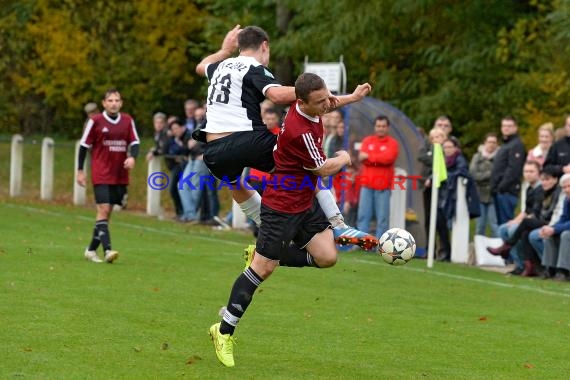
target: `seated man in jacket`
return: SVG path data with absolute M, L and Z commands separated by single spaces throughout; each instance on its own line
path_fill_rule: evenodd
M 544 240 L 544 255 L 541 263 L 545 266 L 545 277 L 554 277 L 554 280 L 561 281 L 570 281 L 570 174 L 566 173 L 560 179 L 560 184 L 565 197 L 563 212 L 558 222 L 551 226 L 546 226 L 542 227 L 539 234 Z

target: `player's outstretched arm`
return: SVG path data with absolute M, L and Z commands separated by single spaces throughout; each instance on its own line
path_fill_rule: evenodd
M 313 173 L 320 176 L 328 176 L 333 175 L 337 173 L 345 166 L 351 166 L 351 159 L 349 153 L 346 151 L 342 150 L 335 153 L 335 157 L 330 158 L 326 159 L 325 163 L 321 167 L 317 169 L 313 170 Z
M 215 62 L 221 61 L 230 57 L 231 57 L 238 47 L 237 37 L 241 29 L 239 24 L 227 33 L 222 43 L 220 50 L 204 58 L 196 67 L 196 73 L 202 76 L 205 76 L 205 69 L 208 64 Z
M 368 95 L 371 91 L 371 86 L 368 82 L 357 86 L 353 93 L 351 94 L 331 97 L 331 107 L 329 111 L 343 106 L 352 103 L 357 102 L 361 100 Z
M 288 105 L 296 100 L 295 88 L 290 86 L 274 86 L 276 87 L 271 87 L 266 91 L 265 95 L 267 99 L 271 100 L 274 104 Z

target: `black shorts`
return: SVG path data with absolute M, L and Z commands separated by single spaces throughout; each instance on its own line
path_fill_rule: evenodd
M 203 159 L 212 175 L 218 179 L 226 182 L 235 183 L 242 174 L 245 167 L 251 167 L 266 172 L 271 172 L 274 168 L 273 150 L 277 140 L 277 136 L 272 134 L 268 129 L 251 131 L 235 132 L 225 137 L 209 142 L 205 145 Z
M 322 232 L 331 227 L 331 226 L 324 213 L 315 198 L 312 206 L 309 210 L 296 214 L 288 214 L 274 210 L 262 204 L 261 207 L 261 224 L 256 246 L 256 251 L 262 256 L 272 260 L 280 260 L 287 252 L 288 247 L 292 241 L 300 248 L 304 248 L 316 234 Z
M 101 185 L 94 185 L 94 192 L 95 200 L 96 204 L 106 204 L 119 205 L 125 208 L 127 203 L 127 185 Z

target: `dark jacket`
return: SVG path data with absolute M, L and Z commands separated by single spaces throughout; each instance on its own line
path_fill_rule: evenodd
M 556 175 L 560 177 L 563 173 L 563 166 L 570 164 L 570 137 L 564 137 L 553 144 L 549 150 L 543 166 L 545 167 L 554 167 Z
M 534 187 L 529 186 L 526 191 L 525 209 L 525 213 L 529 216 L 536 218 L 539 218 L 540 216 L 545 195 L 542 187 L 540 184 Z
M 560 186 L 556 185 L 553 189 L 544 192 L 544 198 L 541 210 L 538 219 L 543 221 L 548 224 L 552 218 L 555 209 L 557 205 L 562 192 Z
M 570 198 L 566 198 L 564 202 L 563 208 L 563 212 L 558 222 L 553 225 L 552 227 L 554 228 L 555 234 L 560 234 L 564 231 L 570 230 Z
M 509 193 L 518 196 L 520 193 L 523 168 L 526 157 L 526 150 L 518 134 L 503 139 L 503 144 L 494 159 L 491 177 L 491 194 L 504 193 Z
M 466 198 L 468 210 L 471 219 L 480 216 L 480 201 L 478 192 L 473 179 L 469 173 L 467 161 L 463 155 L 459 155 L 456 160 L 455 163 L 447 168 L 447 180 L 443 182 L 439 190 L 438 203 L 440 208 L 445 213 L 446 217 L 450 220 L 455 217 L 457 197 L 457 184 L 459 178 L 463 178 L 466 185 Z

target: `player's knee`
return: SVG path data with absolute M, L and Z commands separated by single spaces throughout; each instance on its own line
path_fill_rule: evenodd
M 337 250 L 333 251 L 326 252 L 315 259 L 316 264 L 321 268 L 328 268 L 334 266 L 337 262 L 337 255 L 336 251 Z

